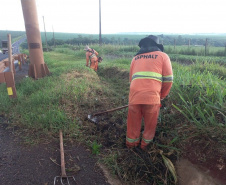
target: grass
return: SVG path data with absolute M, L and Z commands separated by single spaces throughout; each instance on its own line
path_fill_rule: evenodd
M 226 57 L 212 56 L 195 56 L 189 55 L 173 54 L 169 54 L 170 57 L 172 61 L 177 61 L 175 62 L 181 63 L 185 65 L 189 65 L 197 63 L 205 64 L 203 63 L 211 64 L 209 63 L 215 64 L 226 67 Z
M 126 110 L 122 110 L 106 115 L 100 116 L 100 123 L 96 125 L 87 121 L 87 114 L 104 110 L 124 105 L 128 103 L 129 84 L 129 70 L 131 59 L 128 55 L 133 55 L 136 51 L 136 47 L 113 46 L 109 45 L 100 47 L 95 44 L 93 48 L 97 50 L 104 59 L 99 66 L 98 74 L 85 66 L 85 54 L 81 46 L 69 46 L 62 48 L 58 47 L 52 52 L 45 53 L 45 61 L 52 75 L 35 81 L 29 78 L 25 78 L 16 86 L 18 98 L 14 100 L 8 98 L 5 84 L 0 84 L 0 114 L 9 117 L 12 123 L 16 123 L 25 127 L 37 130 L 37 132 L 46 133 L 57 134 L 59 129 L 63 129 L 69 137 L 78 139 L 86 144 L 90 147 L 94 154 L 99 155 L 102 160 L 119 178 L 125 182 L 129 181 L 137 184 L 141 181 L 159 184 L 174 184 L 175 177 L 171 173 L 165 164 L 162 155 L 174 162 L 180 154 L 183 149 L 182 145 L 191 138 L 198 138 L 204 136 L 210 139 L 214 136 L 218 143 L 225 143 L 226 131 L 225 133 L 226 114 L 225 105 L 226 83 L 224 79 L 226 74 L 224 65 L 207 62 L 203 57 L 195 57 L 196 62 L 186 65 L 176 62 L 173 58 L 174 83 L 172 89 L 168 98 L 161 103 L 165 106 L 161 110 L 159 122 L 156 132 L 156 136 L 147 153 L 140 151 L 129 150 L 125 148 L 126 119 L 127 117 Z M 27 141 L 31 142 L 28 138 Z
M 208 125 L 213 125 L 217 126 L 218 125 L 225 124 L 225 117 L 226 113 L 225 106 L 225 97 L 226 93 L 225 86 L 225 81 L 220 78 L 216 75 L 212 74 L 208 69 L 208 67 L 203 71 L 198 68 L 191 66 L 183 67 L 179 64 L 173 66 L 174 70 L 174 74 L 176 77 L 174 81 L 174 85 L 172 90 L 173 94 L 171 98 L 175 108 L 183 114 L 190 122 L 194 122 L 198 126 L 202 127 Z M 221 117 L 219 114 L 219 110 L 221 110 Z M 210 66 L 210 70 L 212 66 L 210 63 L 209 68 Z M 195 70 L 192 69 L 195 68 Z
M 186 46 L 175 46 L 175 49 L 173 45 L 168 45 L 163 48 L 165 48 L 165 52 L 169 54 L 178 54 L 182 55 L 197 56 L 226 56 L 226 52 L 225 47 L 219 47 L 207 46 L 207 48 L 206 49 L 204 45 L 202 46 L 197 46 L 191 45 L 190 47 Z
M 9 100 L 6 93 L 1 93 L 0 97 L 1 101 L 1 105 L 0 112 L 4 111 L 6 114 L 9 110 L 16 114 L 13 114 L 14 118 L 30 127 L 41 128 L 45 130 L 52 131 L 57 130 L 60 128 L 70 129 L 70 126 L 74 124 L 74 121 L 69 118 L 60 106 L 62 100 L 66 94 L 70 94 L 72 89 L 77 101 L 79 98 L 79 93 L 81 97 L 81 95 L 86 89 L 86 83 L 79 83 L 75 84 L 72 78 L 68 83 L 71 85 L 67 86 L 65 84 L 68 79 L 64 79 L 68 76 L 65 75 L 74 69 L 80 70 L 80 72 L 85 71 L 90 69 L 84 68 L 81 63 L 73 63 L 73 56 L 69 57 L 65 55 L 63 56 L 59 54 L 55 53 L 52 59 L 48 59 L 49 55 L 45 56 L 49 67 L 53 75 L 47 78 L 45 78 L 35 81 L 29 78 L 24 79 L 23 82 L 16 85 L 17 92 L 18 98 L 14 100 Z M 2 84 L 1 89 L 3 91 L 5 87 Z M 58 57 L 58 61 L 54 60 Z M 74 87 L 71 87 L 73 82 Z M 61 63 L 59 66 L 59 60 Z
M 98 155 L 100 153 L 100 149 L 102 145 L 97 143 L 95 140 L 91 146 L 92 148 L 92 153 L 96 155 Z

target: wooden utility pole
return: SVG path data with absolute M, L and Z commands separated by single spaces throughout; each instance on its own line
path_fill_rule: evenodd
M 24 22 L 26 31 L 28 47 L 29 51 L 29 58 L 30 60 L 28 76 L 33 78 L 36 79 L 42 78 L 50 74 L 49 70 L 47 66 L 44 61 L 43 52 L 42 42 L 40 32 L 38 20 L 38 17 L 36 5 L 36 1 L 34 0 L 21 0 L 22 10 L 23 10 Z
M 8 36 L 8 52 L 9 62 L 9 66 L 10 72 L 13 72 L 12 56 L 12 52 L 11 39 L 11 34 L 6 35 Z
M 44 17 L 43 15 L 43 19 L 44 27 L 45 35 L 46 47 L 47 53 L 48 51 L 47 38 L 46 33 L 45 24 Z
M 10 98 L 16 98 L 17 96 L 15 85 L 14 74 L 14 69 L 13 71 L 14 64 L 12 58 L 12 51 L 11 38 L 11 34 L 6 35 L 8 36 L 8 49 L 9 65 L 9 72 L 5 72 L 4 75 L 7 88 L 7 91 Z
M 102 43 L 101 30 L 101 0 L 99 0 L 99 44 L 101 47 Z

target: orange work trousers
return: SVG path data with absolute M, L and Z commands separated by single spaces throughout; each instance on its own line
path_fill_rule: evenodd
M 141 149 L 145 149 L 148 144 L 152 141 L 155 135 L 155 134 L 160 107 L 159 103 L 154 105 L 145 104 L 136 104 L 132 105 L 129 105 L 128 111 L 127 124 L 127 131 L 126 144 L 128 148 L 135 147 L 139 145 L 141 139 Z M 144 130 L 142 136 L 142 141 L 141 138 L 141 128 L 142 118 L 144 118 Z
M 96 72 L 98 68 L 98 60 L 91 60 L 90 63 L 90 68 L 95 70 Z

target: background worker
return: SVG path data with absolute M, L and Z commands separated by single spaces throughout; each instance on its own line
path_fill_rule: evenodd
M 96 72 L 98 68 L 98 59 L 97 55 L 98 57 L 98 52 L 93 49 L 89 48 L 89 46 L 85 46 L 84 50 L 86 51 L 86 66 L 89 67 L 89 60 L 90 62 L 90 68 L 95 70 Z
M 147 145 L 154 139 L 155 133 L 160 107 L 160 100 L 163 100 L 169 93 L 172 86 L 173 80 L 173 74 L 170 59 L 167 54 L 163 52 L 163 45 L 159 44 L 159 38 L 150 34 L 149 36 L 144 38 L 140 40 L 139 45 L 140 49 L 138 53 L 136 54 L 132 60 L 130 68 L 130 83 L 129 104 L 127 122 L 127 131 L 126 144 L 128 148 L 136 147 L 141 143 L 141 148 L 145 150 Z M 144 130 L 141 137 L 141 126 L 142 118 L 144 118 Z

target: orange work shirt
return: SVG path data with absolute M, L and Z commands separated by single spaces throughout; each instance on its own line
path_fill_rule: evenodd
M 172 86 L 173 80 L 173 73 L 170 59 L 166 53 L 159 51 L 150 52 L 141 54 L 135 56 L 132 60 L 130 68 L 130 87 L 129 100 L 129 104 L 160 104 L 160 99 L 164 99 L 169 93 Z
M 97 58 L 98 52 L 93 49 L 93 51 L 92 53 L 92 49 L 89 49 L 86 53 L 86 63 L 87 67 L 89 64 L 89 60 L 92 62 L 90 63 L 95 62 L 99 59 Z

